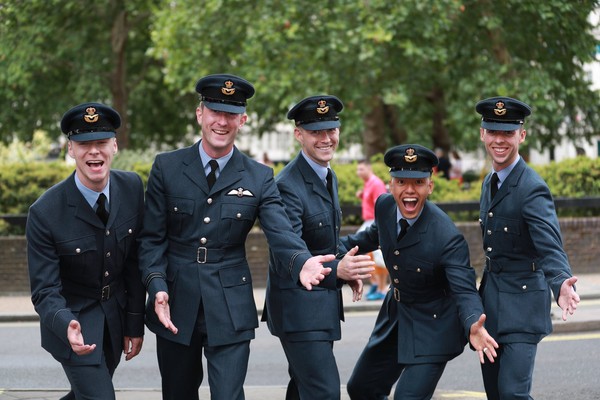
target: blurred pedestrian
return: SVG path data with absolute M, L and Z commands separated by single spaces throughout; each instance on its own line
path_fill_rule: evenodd
M 387 192 L 385 184 L 382 180 L 373 173 L 371 164 L 369 160 L 363 159 L 358 162 L 357 167 L 357 175 L 364 181 L 363 188 L 357 191 L 356 195 L 361 201 L 361 206 L 363 223 L 359 229 L 361 231 L 367 228 L 373 223 L 375 217 L 374 210 L 376 200 L 382 194 Z M 381 250 L 377 249 L 369 253 L 375 263 L 375 269 L 372 273 L 371 282 L 371 287 L 366 296 L 366 300 L 382 300 L 387 292 L 388 288 L 388 274 Z

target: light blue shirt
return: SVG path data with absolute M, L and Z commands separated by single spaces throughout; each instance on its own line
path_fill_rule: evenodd
M 327 186 L 327 181 L 326 179 L 329 167 L 329 163 L 328 166 L 323 166 L 315 162 L 302 151 L 301 150 L 301 154 L 310 166 L 315 172 L 324 185 Z
M 97 207 L 97 201 L 100 194 L 104 193 L 107 199 L 105 206 L 107 211 L 111 210 L 110 209 L 110 190 L 109 192 L 110 184 L 110 177 L 107 184 L 101 192 L 97 192 L 90 189 L 85 186 L 78 177 L 77 173 L 75 173 L 75 180 L 76 186 L 90 206 L 95 210 Z
M 204 150 L 200 142 L 199 149 L 199 153 L 201 160 L 202 164 L 204 168 L 205 175 L 209 174 L 211 170 L 209 163 L 213 158 L 208 155 Z M 226 165 L 231 158 L 233 154 L 233 147 L 230 152 L 226 155 L 220 158 L 214 160 L 216 160 L 219 166 L 216 172 L 217 179 L 220 175 L 220 172 L 224 169 Z
M 520 156 L 516 158 L 516 159 L 512 164 L 505 168 L 499 171 L 494 171 L 492 168 L 492 173 L 497 173 L 499 181 L 498 182 L 498 187 L 499 189 L 504 181 L 512 171 L 521 158 Z

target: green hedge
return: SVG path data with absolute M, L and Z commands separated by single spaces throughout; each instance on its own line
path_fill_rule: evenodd
M 0 214 L 26 214 L 30 205 L 48 188 L 65 178 L 73 171 L 74 166 L 56 162 L 37 162 L 0 164 Z M 555 163 L 534 167 L 546 181 L 555 197 L 577 198 L 587 196 L 600 196 L 600 159 L 590 159 L 583 156 Z M 461 186 L 457 181 L 450 181 L 440 178 L 435 178 L 435 188 L 430 200 L 437 202 L 453 202 L 478 200 L 482 178 L 486 171 L 482 171 L 481 176 L 473 177 L 474 181 Z M 356 163 L 333 165 L 339 180 L 339 194 L 341 203 L 359 205 L 360 201 L 355 194 L 364 184 L 356 174 Z M 137 158 L 132 163 L 121 162 L 120 168 L 136 171 L 146 183 L 152 162 L 142 161 Z M 387 183 L 389 179 L 388 169 L 379 158 L 373 161 L 373 172 Z M 17 233 L 8 231 L 6 224 L 0 221 L 0 234 Z M 471 220 L 473 215 L 451 215 L 458 220 Z M 279 164 L 274 167 L 276 174 L 284 166 Z M 567 215 L 582 215 L 576 209 Z M 346 220 L 346 224 L 354 224 L 360 221 Z

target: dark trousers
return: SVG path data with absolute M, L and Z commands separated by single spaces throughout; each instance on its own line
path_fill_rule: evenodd
M 100 365 L 72 365 L 62 364 L 63 369 L 71 385 L 71 391 L 61 399 L 68 400 L 115 400 L 115 393 L 112 378 L 115 370 L 120 360 L 114 360 L 110 337 L 105 325 L 103 344 L 103 352 Z
M 286 395 L 286 400 L 293 400 L 297 399 L 308 400 L 326 400 L 339 399 L 341 395 L 339 374 L 333 351 L 333 341 L 308 341 L 294 342 L 280 339 L 289 365 L 289 373 L 291 378 Z
M 483 379 L 487 397 L 490 400 L 528 400 L 533 398 L 530 395 L 532 384 L 534 366 L 537 349 L 537 344 L 521 343 L 509 343 L 507 344 L 500 344 L 500 348 L 497 350 L 498 356 L 494 363 L 487 362 L 481 366 Z
M 203 349 L 206 358 L 210 390 L 212 400 L 245 400 L 243 388 L 247 370 L 250 348 L 250 341 L 221 346 L 207 346 L 206 335 L 197 328 L 192 337 L 190 346 L 183 345 L 157 336 L 157 354 L 159 367 L 162 379 L 162 395 L 164 400 L 199 400 L 198 391 L 203 379 L 202 353 Z
M 397 327 L 382 341 L 375 342 L 370 339 L 357 362 L 347 385 L 348 394 L 352 400 L 382 400 L 387 399 L 393 386 L 397 382 L 394 396 L 394 400 L 418 400 L 431 399 L 447 363 L 413 364 L 399 364 L 397 360 L 398 355 L 397 334 Z

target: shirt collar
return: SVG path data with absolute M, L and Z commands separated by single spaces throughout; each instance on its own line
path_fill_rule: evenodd
M 315 162 L 311 159 L 302 151 L 301 150 L 301 155 L 302 155 L 309 165 L 315 172 L 319 178 L 322 182 L 326 183 L 326 179 L 328 170 L 329 168 L 329 163 L 327 166 L 323 166 Z
M 521 158 L 520 156 L 516 158 L 516 159 L 512 164 L 505 168 L 499 171 L 494 171 L 492 168 L 492 173 L 497 173 L 499 180 L 498 187 L 500 187 L 504 181 L 509 175 L 512 171 L 518 162 L 519 162 Z
M 109 210 L 110 194 L 110 176 L 108 183 L 101 192 L 97 192 L 93 190 L 86 187 L 81 181 L 75 172 L 75 183 L 77 188 L 81 192 L 85 199 L 92 208 L 94 208 L 99 197 L 100 193 L 104 193 L 107 199 L 106 204 L 106 209 Z
M 210 170 L 209 161 L 214 159 L 208 155 L 204 150 L 201 143 L 199 145 L 199 153 L 203 167 L 207 174 Z M 230 152 L 226 155 L 222 157 L 215 159 L 219 166 L 219 168 L 216 176 L 220 175 L 220 171 L 224 169 L 226 165 L 231 158 L 233 154 L 233 147 Z

